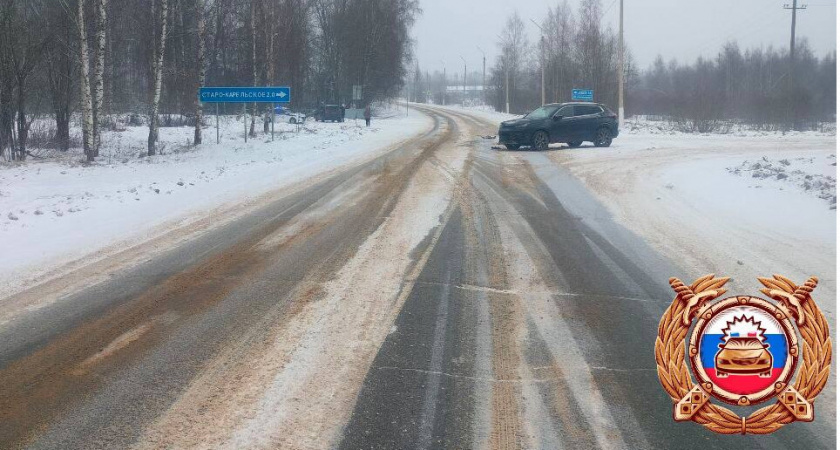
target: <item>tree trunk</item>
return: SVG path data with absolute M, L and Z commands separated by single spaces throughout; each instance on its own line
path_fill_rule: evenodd
M 26 145 L 28 138 L 28 132 L 29 128 L 26 117 L 25 110 L 26 101 L 25 103 L 26 89 L 25 78 L 21 77 L 18 77 L 18 86 L 17 111 L 18 115 L 17 126 L 17 136 L 18 134 L 17 146 L 18 160 L 22 161 L 26 159 Z
M 265 33 L 266 43 L 265 47 L 266 51 L 265 56 L 265 85 L 270 87 L 274 80 L 274 12 L 275 6 L 274 2 L 270 1 L 265 5 L 268 9 L 267 14 L 268 19 L 265 24 Z M 270 133 L 270 123 L 264 120 L 264 134 Z M 270 118 L 272 104 L 266 104 L 265 112 Z
M 93 85 L 93 153 L 95 157 L 99 155 L 99 150 L 101 142 L 101 122 L 103 118 L 104 74 L 106 43 L 107 14 L 106 10 L 107 4 L 107 0 L 96 0 L 97 12 L 96 18 L 97 26 L 97 43 Z
M 158 130 L 158 119 L 159 107 L 162 85 L 162 70 L 167 32 L 168 0 L 161 0 L 160 23 L 160 34 L 154 50 L 153 68 L 153 78 L 154 82 L 149 121 L 148 155 L 152 156 L 156 154 L 156 145 Z
M 63 105 L 55 109 L 56 125 L 56 133 L 54 138 L 60 151 L 65 152 L 69 150 L 70 142 L 70 135 L 69 131 L 70 127 L 70 117 L 69 110 Z
M 1 72 L 0 83 L 0 155 L 4 154 L 6 148 L 9 148 L 9 159 L 14 159 L 13 129 L 14 117 L 12 87 L 13 83 L 9 75 Z
M 205 0 L 196 0 L 197 28 L 197 42 L 198 46 L 197 51 L 197 80 L 196 99 L 194 145 L 200 145 L 202 142 L 202 130 L 203 110 L 202 103 L 198 97 L 198 89 L 205 85 L 206 71 L 205 25 Z
M 79 44 L 80 48 L 80 79 L 82 110 L 83 148 L 89 162 L 94 161 L 95 153 L 94 154 L 93 129 L 93 112 L 91 90 L 89 74 L 89 62 L 88 45 L 84 19 L 84 10 L 85 0 L 78 0 L 77 18 L 80 40 Z
M 257 0 L 251 0 L 251 9 L 250 13 L 251 29 L 252 70 L 253 82 L 254 87 L 258 86 L 257 74 L 256 47 L 256 25 L 255 20 L 256 16 L 255 12 Z M 255 125 L 256 115 L 258 114 L 256 101 L 252 106 L 252 114 L 249 135 L 253 137 L 256 136 Z

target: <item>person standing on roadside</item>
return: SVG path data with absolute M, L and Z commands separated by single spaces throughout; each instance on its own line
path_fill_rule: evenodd
M 364 112 L 364 116 L 366 124 L 366 127 L 370 127 L 371 119 L 372 116 L 371 111 L 370 105 L 368 104 L 365 109 Z

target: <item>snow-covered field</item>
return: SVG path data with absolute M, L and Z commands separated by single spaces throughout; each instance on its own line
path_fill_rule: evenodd
M 257 124 L 258 136 L 244 144 L 242 119 L 231 116 L 222 118 L 220 144 L 215 144 L 215 125 L 204 128 L 204 146 L 190 147 L 193 128 L 160 128 L 160 145 L 163 155 L 144 157 L 148 127 L 129 127 L 123 132 L 104 132 L 100 159 L 92 165 L 83 164 L 80 150 L 42 160 L 30 159 L 24 163 L 0 164 L 0 297 L 44 279 L 53 270 L 67 263 L 142 242 L 176 228 L 210 217 L 211 211 L 251 201 L 272 190 L 283 188 L 343 166 L 370 158 L 396 143 L 410 138 L 431 126 L 431 121 L 424 115 L 402 109 L 383 112 L 386 118 L 374 118 L 371 128 L 364 128 L 364 122 L 320 123 L 309 121 L 302 127 L 277 123 L 275 141 L 262 134 L 261 123 Z

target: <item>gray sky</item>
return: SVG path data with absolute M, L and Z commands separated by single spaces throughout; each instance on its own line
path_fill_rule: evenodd
M 640 68 L 644 69 L 660 53 L 668 62 L 672 57 L 682 62 L 692 61 L 700 54 L 707 56 L 715 55 L 725 41 L 735 39 L 744 48 L 761 45 L 779 47 L 789 47 L 790 29 L 790 11 L 781 8 L 793 0 L 625 0 L 625 39 Z M 538 29 L 527 19 L 531 18 L 541 23 L 549 6 L 557 4 L 555 0 L 419 0 L 423 12 L 415 27 L 414 34 L 417 41 L 416 55 L 423 70 L 440 70 L 444 59 L 448 71 L 463 70 L 462 54 L 467 61 L 469 70 L 481 70 L 481 55 L 476 46 L 481 46 L 487 54 L 488 68 L 493 65 L 497 51 L 497 36 L 508 15 L 518 10 L 526 24 L 533 43 L 538 36 Z M 804 1 L 808 8 L 797 13 L 797 35 L 806 37 L 819 57 L 836 48 L 836 0 L 831 0 Z M 618 29 L 619 0 L 602 0 L 606 23 Z M 569 0 L 571 8 L 576 12 L 580 0 Z

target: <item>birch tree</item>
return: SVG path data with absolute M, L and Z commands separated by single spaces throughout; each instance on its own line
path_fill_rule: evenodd
M 162 85 L 162 72 L 167 32 L 168 0 L 160 0 L 159 25 L 160 31 L 153 30 L 154 47 L 153 52 L 152 72 L 153 82 L 152 97 L 150 107 L 148 149 L 148 155 L 152 156 L 156 154 L 156 144 L 158 135 L 159 121 L 159 108 Z M 156 24 L 153 28 L 159 28 Z
M 266 0 L 266 6 L 267 10 L 266 13 L 267 19 L 264 26 L 265 36 L 265 77 L 265 85 L 270 86 L 274 81 L 274 50 L 275 34 L 274 29 L 275 5 L 274 0 Z M 264 133 L 269 133 L 269 122 L 264 121 Z M 266 105 L 266 110 L 270 109 L 270 105 Z
M 93 128 L 93 110 L 91 88 L 89 74 L 89 60 L 88 43 L 84 12 L 86 0 L 78 0 L 76 20 L 79 33 L 80 77 L 82 116 L 83 148 L 88 161 L 91 162 L 95 159 Z
M 205 21 L 205 0 L 196 0 L 196 17 L 197 63 L 197 81 L 195 111 L 195 120 L 194 145 L 200 145 L 202 142 L 202 135 L 203 107 L 201 102 L 197 94 L 199 89 L 205 84 L 206 74 L 206 59 L 205 30 L 206 26 Z
M 258 86 L 257 69 L 256 35 L 257 37 L 256 28 L 256 4 L 257 0 L 251 0 L 250 5 L 250 12 L 251 38 L 250 42 L 251 46 L 251 55 L 253 84 L 254 88 Z M 252 106 L 252 114 L 249 135 L 253 137 L 256 135 L 255 128 L 255 123 L 257 111 L 257 104 L 255 101 Z M 244 116 L 243 120 L 247 120 Z
M 108 0 L 96 0 L 96 35 L 97 42 L 93 84 L 93 110 L 92 114 L 93 126 L 93 153 L 95 157 L 99 155 L 99 151 L 101 143 L 101 135 L 100 128 L 102 119 L 104 90 L 104 78 L 107 22 L 107 6 Z

